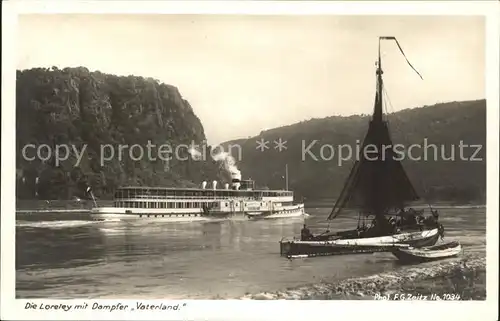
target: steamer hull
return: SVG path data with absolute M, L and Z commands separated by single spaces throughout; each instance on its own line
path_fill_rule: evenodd
M 236 220 L 252 220 L 302 217 L 306 214 L 302 203 L 293 203 L 293 192 L 283 191 L 233 190 L 216 190 L 194 189 L 184 190 L 152 188 L 123 188 L 118 191 L 115 201 L 115 206 L 93 208 L 90 215 L 92 219 L 100 221 L 109 220 L 135 220 L 140 219 L 178 222 L 191 221 Z M 150 192 L 154 191 L 153 197 Z

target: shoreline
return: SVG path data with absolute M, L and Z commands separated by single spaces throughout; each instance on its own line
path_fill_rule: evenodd
M 415 266 L 402 267 L 396 271 L 356 278 L 351 278 L 336 282 L 313 284 L 287 289 L 282 291 L 264 292 L 256 294 L 249 294 L 239 298 L 243 300 L 247 299 L 254 300 L 392 300 L 480 300 L 486 300 L 486 257 L 464 257 L 451 261 L 445 261 L 437 265 L 430 265 L 422 264 Z

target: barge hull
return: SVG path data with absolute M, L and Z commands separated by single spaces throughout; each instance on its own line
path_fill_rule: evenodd
M 429 236 L 416 237 L 406 240 L 399 238 L 395 234 L 393 242 L 383 242 L 377 244 L 375 238 L 373 243 L 365 242 L 369 239 L 357 239 L 360 241 L 366 241 L 361 244 L 356 244 L 356 239 L 352 240 L 345 240 L 341 239 L 333 241 L 280 241 L 280 255 L 284 257 L 309 257 L 367 253 L 384 252 L 391 252 L 394 248 L 407 246 L 418 247 L 431 246 L 435 244 L 440 236 L 436 231 L 432 230 Z

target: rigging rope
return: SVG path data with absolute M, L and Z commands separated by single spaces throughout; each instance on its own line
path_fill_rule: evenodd
M 388 86 L 384 85 L 383 89 L 383 93 L 384 93 L 388 103 L 389 103 L 389 107 L 391 108 L 391 112 L 393 112 L 394 114 L 395 111 L 389 96 L 386 88 Z M 387 109 L 387 104 L 385 104 L 386 112 L 388 113 L 389 111 Z
M 358 220 L 358 217 L 350 216 L 342 216 L 342 219 L 351 220 Z M 319 223 L 326 223 L 330 224 L 331 222 L 331 220 L 328 220 L 328 219 L 324 221 L 319 221 Z M 369 216 L 361 215 L 360 213 L 359 217 L 364 219 L 366 217 L 371 217 Z

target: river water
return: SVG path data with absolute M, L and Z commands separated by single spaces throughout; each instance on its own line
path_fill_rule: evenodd
M 280 257 L 278 241 L 284 236 L 299 236 L 304 219 L 278 219 L 274 220 L 174 223 L 139 221 L 128 223 L 119 221 L 93 222 L 84 215 L 67 214 L 47 215 L 43 214 L 27 216 L 16 221 L 16 297 L 21 298 L 51 298 L 55 299 L 88 298 L 196 299 L 235 298 L 268 291 L 277 291 L 300 286 L 380 274 L 402 268 L 390 253 L 348 255 L 290 260 Z M 484 208 L 442 208 L 440 212 L 440 219 L 445 227 L 445 240 L 457 240 L 461 242 L 467 255 L 484 256 L 486 237 L 486 217 Z M 326 219 L 329 209 L 322 208 L 307 208 L 306 212 L 310 214 L 305 220 L 312 232 L 323 232 L 327 226 Z M 357 221 L 346 217 L 333 220 L 330 230 L 353 228 Z

